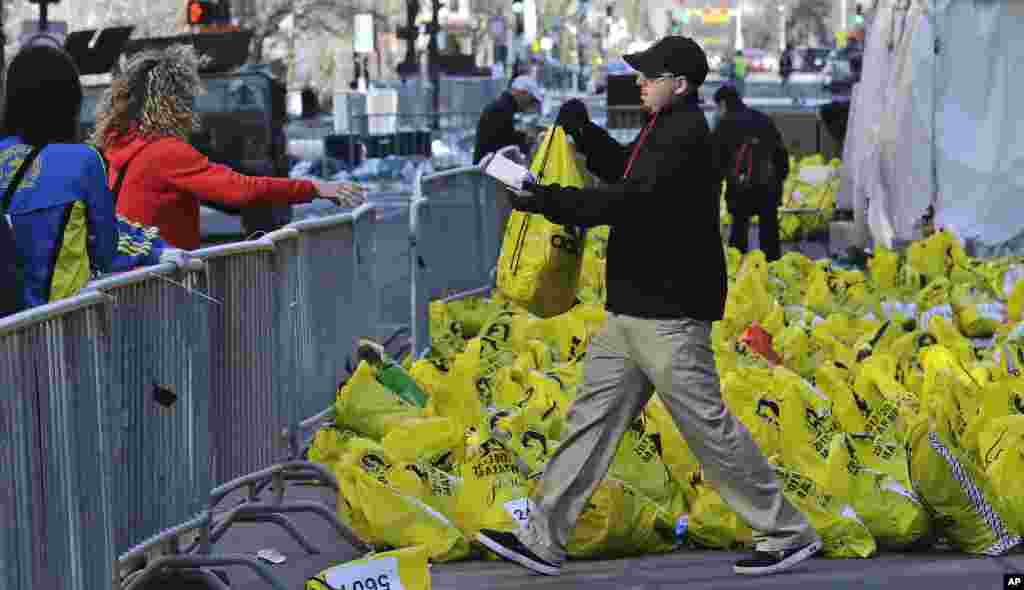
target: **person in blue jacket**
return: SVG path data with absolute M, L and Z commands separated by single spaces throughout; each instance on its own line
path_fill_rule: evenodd
M 7 190 L 16 173 L 34 148 L 42 147 L 12 194 L 7 212 L 13 232 L 17 265 L 20 270 L 23 293 L 20 304 L 29 308 L 75 295 L 96 275 L 159 262 L 165 246 L 153 230 L 131 225 L 116 218 L 114 198 L 109 190 L 106 163 L 99 150 L 78 142 L 79 118 L 83 94 L 78 71 L 70 56 L 60 49 L 44 46 L 28 46 L 15 56 L 8 70 L 0 149 L 0 194 Z

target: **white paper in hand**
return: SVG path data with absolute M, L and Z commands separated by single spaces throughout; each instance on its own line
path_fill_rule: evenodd
M 521 192 L 526 181 L 535 182 L 535 179 L 529 169 L 517 163 L 498 152 L 483 161 L 483 172 L 489 176 L 497 180 L 509 188 L 517 192 Z

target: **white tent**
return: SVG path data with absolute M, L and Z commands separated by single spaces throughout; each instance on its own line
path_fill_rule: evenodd
M 887 246 L 918 238 L 920 221 L 930 204 L 936 209 L 935 225 L 950 228 L 984 254 L 1002 253 L 1014 248 L 1024 249 L 1024 209 L 1017 200 L 1024 196 L 1024 118 L 1011 110 L 1011 97 L 1024 96 L 1024 78 L 1014 64 L 1024 63 L 1024 23 L 1023 4 L 993 0 L 878 0 L 869 15 L 862 80 L 855 89 L 844 155 L 844 173 L 839 206 L 853 208 L 861 236 L 869 232 L 875 244 Z

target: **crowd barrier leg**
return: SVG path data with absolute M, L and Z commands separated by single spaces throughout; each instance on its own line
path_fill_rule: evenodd
M 209 512 L 205 512 L 192 520 L 163 532 L 125 554 L 123 560 L 140 560 L 152 556 L 147 562 L 144 569 L 135 572 L 124 581 L 123 590 L 138 590 L 144 588 L 146 583 L 167 569 L 185 572 L 192 572 L 216 589 L 227 587 L 213 574 L 203 569 L 213 567 L 245 567 L 254 571 L 274 590 L 288 590 L 287 586 L 277 577 L 269 567 L 253 557 L 245 555 L 211 555 L 210 530 L 212 519 Z M 180 537 L 188 532 L 199 535 L 199 546 L 196 553 L 187 555 L 181 552 L 178 546 Z

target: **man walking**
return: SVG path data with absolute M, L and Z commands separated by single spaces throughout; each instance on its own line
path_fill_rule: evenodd
M 743 253 L 747 252 L 750 218 L 756 214 L 759 219 L 759 244 L 768 261 L 777 260 L 781 255 L 778 208 L 781 204 L 784 182 L 789 172 L 789 156 L 779 131 L 770 117 L 745 105 L 735 89 L 724 85 L 715 92 L 714 99 L 719 111 L 719 119 L 712 137 L 715 166 L 727 181 L 726 203 L 733 220 L 729 245 Z
M 540 109 L 543 101 L 543 93 L 535 79 L 527 76 L 517 76 L 512 82 L 508 91 L 504 92 L 499 98 L 485 108 L 478 123 L 473 161 L 478 164 L 484 156 L 507 146 L 514 145 L 520 147 L 523 154 L 527 154 L 529 141 L 527 135 L 515 130 L 515 113 L 520 112 L 532 112 Z
M 718 224 L 717 172 L 713 168 L 709 129 L 696 92 L 709 73 L 705 52 L 689 38 L 670 35 L 643 52 L 624 57 L 639 74 L 642 101 L 651 114 L 637 141 L 626 148 L 593 123 L 581 101 L 571 100 L 562 107 L 557 120 L 587 158 L 587 167 L 608 184 L 591 190 L 527 184 L 525 196 L 510 196 L 515 209 L 542 214 L 556 224 L 590 227 L 610 224 L 607 266 L 607 325 L 589 342 L 584 384 L 568 415 L 568 434 L 549 462 L 537 491 L 528 526 L 518 534 L 482 529 L 476 540 L 502 557 L 542 574 L 558 575 L 566 558 L 571 531 L 591 496 L 607 474 L 621 439 L 656 389 L 710 480 L 722 497 L 756 532 L 756 554 L 735 564 L 734 571 L 741 574 L 770 574 L 791 568 L 820 551 L 821 541 L 805 517 L 784 497 L 773 470 L 746 429 L 723 403 L 710 340 L 711 323 L 723 317 L 726 294 L 726 267 Z M 666 245 L 681 256 L 661 263 Z
M 793 70 L 793 48 L 791 44 L 787 44 L 786 48 L 781 55 L 779 65 L 779 71 L 781 82 L 781 91 L 787 96 L 792 96 L 789 84 L 789 80 Z

